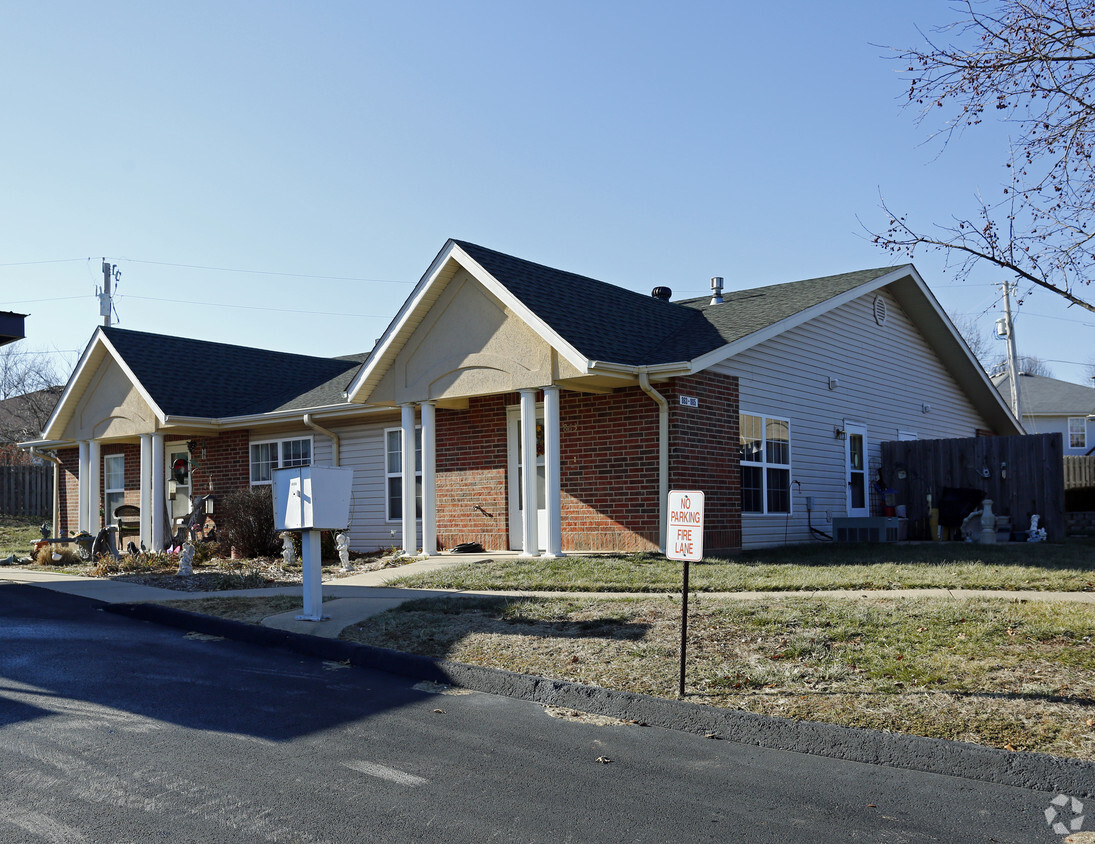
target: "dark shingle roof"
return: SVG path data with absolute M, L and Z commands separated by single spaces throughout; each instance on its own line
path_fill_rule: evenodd
M 1020 372 L 1019 381 L 1021 405 L 1024 413 L 1063 415 L 1085 415 L 1095 413 L 1095 389 L 1089 387 L 1044 376 L 1032 375 Z M 998 390 L 1005 398 L 1010 398 L 1010 377 L 1005 374 L 991 379 Z
M 280 352 L 109 327 L 101 330 L 165 415 L 204 418 L 220 418 L 329 405 L 343 402 L 342 394 L 360 365 L 362 356 L 333 359 Z
M 670 303 L 583 276 L 551 268 L 462 241 L 454 242 L 587 359 L 629 365 L 651 365 L 692 360 L 895 270 L 895 266 L 726 293 L 722 305 L 708 305 L 709 297 Z

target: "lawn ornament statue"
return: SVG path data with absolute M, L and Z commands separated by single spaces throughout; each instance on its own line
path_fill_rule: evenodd
M 1042 542 L 1047 540 L 1047 533 L 1046 529 L 1038 527 L 1040 516 L 1034 513 L 1031 518 L 1031 523 L 1030 528 L 1027 532 L 1028 536 L 1027 542 Z
M 296 563 L 296 553 L 292 533 L 288 531 L 283 531 L 278 535 L 282 542 L 282 558 L 284 566 L 292 565 Z
M 179 558 L 179 567 L 176 576 L 188 576 L 193 575 L 193 560 L 196 548 L 193 542 L 187 541 L 182 546 Z
M 335 537 L 338 554 L 341 564 L 341 571 L 346 572 L 353 571 L 353 567 L 350 562 L 349 557 L 349 538 L 345 532 L 340 532 Z

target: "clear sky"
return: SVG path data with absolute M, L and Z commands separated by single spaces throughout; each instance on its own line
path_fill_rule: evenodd
M 95 291 L 104 257 L 122 271 L 116 306 L 121 327 L 326 356 L 368 351 L 449 236 L 641 291 L 665 284 L 678 296 L 703 295 L 713 274 L 735 289 L 905 262 L 874 247 L 862 226 L 885 227 L 878 196 L 924 222 L 973 213 L 975 192 L 996 193 L 1007 132 L 991 125 L 969 133 L 942 152 L 903 104 L 904 83 L 883 45 L 910 46 L 950 14 L 944 0 L 750 3 L 734 2 L 367 2 L 38 2 L 6 0 L 1 67 L 4 130 L 0 137 L 0 309 L 28 312 L 26 349 L 58 349 L 71 365 L 99 322 Z M 1018 352 L 1046 359 L 1057 377 L 1085 383 L 1095 352 L 1095 317 L 1043 291 L 1024 297 L 1017 321 Z M 930 251 L 913 260 L 948 313 L 978 317 L 987 332 L 999 313 L 999 274 L 985 268 L 961 284 Z

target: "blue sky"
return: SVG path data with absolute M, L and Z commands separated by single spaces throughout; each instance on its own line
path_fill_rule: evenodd
M 264 2 L 118 3 L 5 3 L 4 131 L 0 139 L 0 308 L 28 312 L 26 349 L 58 349 L 71 365 L 99 321 L 95 292 L 103 256 L 122 271 L 116 306 L 122 327 L 321 355 L 367 351 L 449 236 L 645 292 L 664 283 L 678 296 L 704 294 L 710 275 L 722 275 L 731 290 L 901 262 L 872 245 L 860 223 L 883 227 L 879 196 L 923 222 L 973 212 L 976 190 L 992 194 L 1003 177 L 1004 128 L 985 126 L 940 150 L 903 104 L 904 83 L 882 45 L 909 45 L 949 14 L 947 2 L 785 2 L 780 4 L 605 2 Z M 1095 318 L 1037 291 L 1018 310 L 1018 351 L 1046 359 L 1059 378 L 1087 383 Z M 949 313 L 979 317 L 987 332 L 999 313 L 999 275 L 986 268 L 960 283 L 931 252 L 917 255 L 915 263 Z

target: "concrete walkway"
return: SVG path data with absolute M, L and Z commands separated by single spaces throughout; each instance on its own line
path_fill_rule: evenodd
M 441 555 L 391 568 L 359 573 L 324 582 L 322 592 L 327 599 L 323 604 L 324 620 L 317 622 L 297 619 L 304 607 L 264 618 L 263 626 L 287 631 L 334 639 L 347 627 L 408 601 L 441 596 L 467 596 L 603 598 L 648 597 L 663 593 L 553 592 L 429 590 L 395 588 L 385 584 L 399 577 L 467 563 L 483 562 L 506 556 L 515 556 L 515 552 L 497 552 L 487 555 Z M 302 596 L 302 585 L 207 592 L 186 592 L 119 581 L 12 568 L 0 568 L 0 581 L 28 584 L 111 603 L 159 603 L 207 598 L 262 597 L 279 595 Z M 956 600 L 979 597 L 1012 600 L 1083 603 L 1095 606 L 1095 592 L 1060 592 L 948 589 L 857 590 L 692 593 L 692 600 L 700 602 L 708 598 L 778 601 L 804 597 L 861 600 L 926 597 Z

